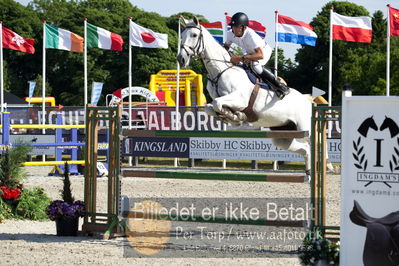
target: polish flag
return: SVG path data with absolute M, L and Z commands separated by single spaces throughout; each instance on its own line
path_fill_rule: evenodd
M 155 32 L 151 30 L 138 25 L 130 20 L 130 45 L 135 46 L 147 48 L 168 48 L 168 35 Z
M 333 39 L 338 40 L 369 43 L 372 41 L 372 31 L 371 18 L 366 16 L 360 17 L 351 17 L 345 16 L 332 12 L 333 37 Z

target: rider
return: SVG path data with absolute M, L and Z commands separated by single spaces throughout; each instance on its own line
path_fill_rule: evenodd
M 271 56 L 272 49 L 255 31 L 248 27 L 249 21 L 248 16 L 240 11 L 232 16 L 231 21 L 229 25 L 232 27 L 232 31 L 228 31 L 226 41 L 224 45 L 227 50 L 229 49 L 231 44 L 234 43 L 243 49 L 247 54 L 243 56 L 231 56 L 231 63 L 238 64 L 241 62 L 246 63 L 251 63 L 252 69 L 260 76 L 262 80 L 270 83 L 275 90 L 277 96 L 281 99 L 289 93 L 289 88 L 275 77 L 271 71 L 264 67 Z

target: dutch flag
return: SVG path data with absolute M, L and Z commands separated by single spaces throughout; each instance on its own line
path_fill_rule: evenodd
M 301 21 L 297 21 L 288 16 L 278 15 L 277 32 L 277 42 L 287 42 L 307 45 L 312 46 L 316 46 L 317 34 L 313 31 L 313 27 L 308 24 Z

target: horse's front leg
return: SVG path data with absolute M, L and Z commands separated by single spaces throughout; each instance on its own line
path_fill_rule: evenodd
M 240 111 L 239 110 L 245 109 L 245 105 L 241 105 L 240 101 L 242 101 L 242 97 L 236 96 L 234 94 L 230 94 L 222 97 L 216 98 L 212 103 L 213 108 L 215 112 L 219 114 L 223 117 L 227 118 L 227 119 L 239 124 L 243 122 L 247 119 L 246 115 Z
M 234 115 L 230 109 L 223 108 L 223 111 L 221 112 L 216 112 L 213 104 L 208 104 L 206 105 L 205 106 L 205 111 L 208 115 L 213 116 L 219 119 L 223 122 L 232 124 L 233 125 L 239 125 L 243 122 L 237 121 L 237 119 Z

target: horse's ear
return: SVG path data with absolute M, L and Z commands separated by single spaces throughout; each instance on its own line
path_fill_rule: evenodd
M 197 17 L 195 16 L 194 15 L 193 22 L 198 26 L 199 25 L 199 21 Z

